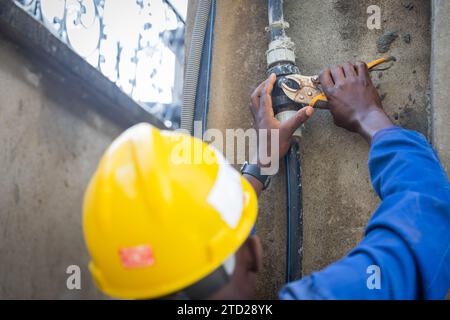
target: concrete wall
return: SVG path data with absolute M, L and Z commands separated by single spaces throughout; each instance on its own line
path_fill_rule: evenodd
M 432 131 L 433 143 L 443 163 L 445 169 L 450 173 L 450 110 L 449 106 L 450 96 L 449 90 L 450 68 L 450 19 L 448 18 L 450 14 L 450 2 L 441 0 L 433 0 L 432 5 L 432 45 L 431 68 L 431 90 L 432 112 Z
M 101 154 L 113 138 L 120 133 L 120 128 L 92 110 L 95 101 L 86 98 L 86 93 L 78 91 L 75 83 L 62 83 L 48 73 L 44 64 L 38 61 L 33 61 L 11 43 L 0 35 L 0 145 L 2 149 L 0 156 L 0 255 L 0 299 L 49 298 L 53 299 L 76 298 L 97 298 L 101 296 L 94 286 L 86 267 L 88 260 L 82 236 L 81 222 L 82 198 L 85 187 Z M 69 291 L 66 287 L 66 267 L 75 264 L 82 268 L 82 291 Z
M 430 1 L 348 0 L 335 0 L 303 1 L 285 0 L 285 16 L 292 27 L 287 31 L 297 45 L 298 64 L 304 74 L 315 74 L 328 65 L 361 59 L 366 61 L 378 57 L 376 41 L 385 31 L 396 31 L 399 35 L 388 53 L 397 57 L 398 61 L 392 69 L 372 76 L 384 98 L 384 107 L 395 122 L 409 128 L 418 130 L 428 136 L 430 129 L 428 122 L 429 114 L 428 83 L 430 51 Z M 326 111 L 318 111 L 305 128 L 302 143 L 304 230 L 304 273 L 308 274 L 322 268 L 341 257 L 361 239 L 366 223 L 379 202 L 370 184 L 367 166 L 368 147 L 360 137 L 334 126 L 330 114 Z M 210 109 L 207 127 L 220 129 L 233 128 L 249 128 L 252 124 L 248 107 L 250 93 L 257 84 L 265 78 L 265 53 L 268 41 L 264 29 L 267 24 L 267 9 L 265 0 L 218 0 L 215 30 Z M 286 222 L 284 172 L 282 167 L 280 172 L 275 178 L 271 186 L 261 197 L 257 231 L 262 239 L 265 254 L 264 269 L 259 279 L 259 298 L 273 298 L 284 283 L 285 271 L 285 246 Z M 369 30 L 366 26 L 366 10 L 369 5 L 379 5 L 382 11 L 382 30 Z M 408 44 L 401 37 L 409 33 L 412 41 Z M 190 22 L 192 17 L 195 1 L 191 1 Z

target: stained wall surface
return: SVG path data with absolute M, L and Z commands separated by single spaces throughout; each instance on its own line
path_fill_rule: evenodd
M 82 199 L 85 187 L 102 153 L 114 137 L 122 130 L 112 122 L 92 110 L 94 102 L 86 98 L 85 93 L 77 91 L 74 84 L 58 81 L 47 73 L 45 65 L 32 59 L 8 40 L 0 35 L 0 147 L 0 234 L 0 299 L 89 299 L 103 297 L 94 286 L 87 268 L 88 258 L 84 244 L 81 225 Z M 81 270 L 81 290 L 68 290 L 66 283 L 69 276 L 66 272 L 70 265 L 78 265 Z

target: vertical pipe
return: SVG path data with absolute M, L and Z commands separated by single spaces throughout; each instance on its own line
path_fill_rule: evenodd
M 300 148 L 299 137 L 294 136 L 291 146 L 285 158 L 286 169 L 287 197 L 287 256 L 286 277 L 287 283 L 302 277 L 303 237 L 303 221 L 302 198 L 301 166 L 300 155 Z
M 283 24 L 284 23 L 283 8 L 283 0 L 268 0 L 268 16 L 271 35 L 271 41 L 275 40 L 285 35 Z
M 290 282 L 302 277 L 303 237 L 302 187 L 301 178 L 300 149 L 300 129 L 294 136 L 292 144 L 285 158 L 286 170 L 287 220 L 286 266 L 286 281 Z M 285 76 L 299 71 L 295 64 L 295 60 L 294 45 L 286 35 L 285 29 L 289 25 L 284 21 L 283 8 L 283 0 L 268 0 L 268 7 L 269 27 L 271 34 L 271 40 L 267 54 L 268 70 L 269 73 L 275 72 L 277 76 L 277 80 L 272 95 L 274 112 L 276 116 L 280 121 L 284 121 L 290 117 L 298 108 L 284 93 L 281 89 L 280 84 L 282 81 L 286 81 Z

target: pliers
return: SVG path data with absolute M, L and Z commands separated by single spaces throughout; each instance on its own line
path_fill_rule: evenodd
M 297 103 L 310 106 L 321 109 L 328 109 L 327 98 L 323 92 L 317 75 L 311 76 L 306 76 L 298 74 L 292 74 L 285 77 L 286 80 L 291 80 L 299 86 L 296 89 L 289 86 L 286 82 L 281 83 L 281 88 L 288 98 Z M 391 66 L 381 69 L 374 69 L 374 67 L 387 62 L 397 60 L 393 57 L 389 57 L 387 58 L 381 58 L 367 63 L 369 71 L 380 71 L 389 69 Z

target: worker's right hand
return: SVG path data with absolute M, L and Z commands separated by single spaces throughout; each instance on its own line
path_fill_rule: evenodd
M 384 128 L 393 126 L 394 125 L 383 110 L 380 97 L 370 78 L 367 66 L 364 62 L 358 62 L 355 64 L 348 63 L 343 65 L 334 66 L 321 72 L 319 78 L 323 90 L 328 100 L 335 124 L 350 131 L 359 133 L 370 143 L 375 133 Z
M 286 154 L 289 149 L 291 143 L 291 139 L 296 129 L 310 118 L 314 112 L 313 108 L 309 106 L 301 109 L 292 117 L 286 121 L 282 123 L 275 118 L 273 109 L 272 108 L 272 99 L 271 95 L 276 79 L 275 74 L 271 74 L 268 79 L 263 82 L 256 88 L 251 96 L 250 108 L 254 119 L 254 126 L 256 130 L 266 129 L 268 131 L 267 142 L 268 154 L 272 154 L 272 150 L 271 141 L 270 133 L 271 129 L 278 129 L 279 131 L 278 155 L 280 159 Z

